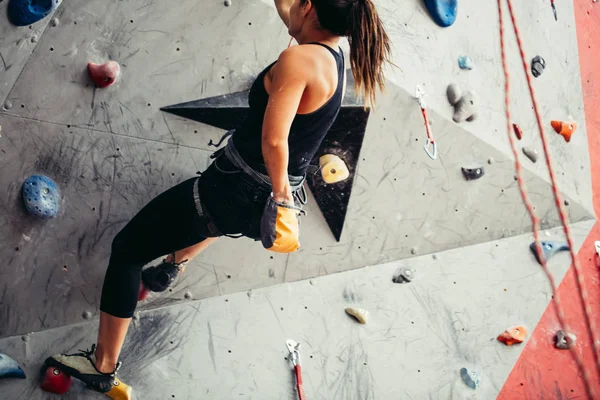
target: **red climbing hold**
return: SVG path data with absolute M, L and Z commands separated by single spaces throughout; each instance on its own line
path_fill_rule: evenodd
M 551 121 L 551 124 L 555 131 L 562 136 L 566 142 L 570 142 L 571 137 L 577 128 L 577 123 L 573 122 Z
M 46 369 L 42 379 L 41 385 L 41 389 L 48 392 L 60 394 L 63 394 L 67 392 L 72 382 L 72 377 L 66 374 L 57 368 L 56 367 L 48 366 Z
M 523 136 L 523 132 L 519 125 L 515 124 L 513 124 L 513 126 L 514 132 L 518 140 L 521 140 Z
M 103 64 L 96 64 L 92 62 L 88 62 L 88 71 L 91 78 L 98 88 L 103 88 L 107 87 L 111 85 L 117 80 L 120 73 L 120 68 L 119 64 L 115 61 L 109 61 Z
M 150 293 L 150 289 L 143 284 L 143 282 L 141 282 L 138 294 L 138 301 L 142 301 L 146 299 Z
M 523 326 L 515 326 L 510 328 L 509 328 L 504 332 L 497 337 L 497 341 L 498 340 L 504 343 L 508 346 L 518 343 L 522 343 L 526 339 L 527 335 L 527 329 Z

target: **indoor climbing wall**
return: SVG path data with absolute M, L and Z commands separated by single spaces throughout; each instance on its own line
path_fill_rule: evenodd
M 296 399 L 285 340 L 300 341 L 306 393 L 310 399 L 475 398 L 482 399 L 541 392 L 585 395 L 574 364 L 567 368 L 569 386 L 550 387 L 538 379 L 525 379 L 543 370 L 519 359 L 534 346 L 549 359 L 556 326 L 539 333 L 535 325 L 546 320 L 552 292 L 529 247 L 532 241 L 530 220 L 521 200 L 506 130 L 497 2 L 460 1 L 457 21 L 447 29 L 434 24 L 422 0 L 375 1 L 392 41 L 394 66 L 387 70 L 387 88 L 375 108 L 364 112 L 351 91 L 346 94 L 342 117 L 325 148 L 350 162 L 351 177 L 337 186 L 311 180 L 306 216 L 302 220 L 302 249 L 289 255 L 272 253 L 250 239 L 222 239 L 193 261 L 172 290 L 142 302 L 127 341 L 120 378 L 133 387 L 136 398 Z M 2 233 L 0 276 L 0 352 L 12 356 L 26 372 L 27 380 L 0 379 L 0 397 L 10 399 L 54 398 L 39 389 L 38 371 L 47 354 L 87 347 L 95 341 L 101 287 L 113 237 L 152 197 L 207 168 L 215 141 L 240 118 L 247 106 L 244 94 L 257 74 L 286 47 L 290 39 L 271 1 L 184 1 L 175 5 L 167 0 L 66 1 L 36 23 L 18 27 L 8 21 L 8 0 L 0 2 L 0 229 Z M 593 197 L 599 171 L 591 169 L 598 143 L 597 126 L 586 122 L 587 99 L 598 95 L 579 62 L 590 25 L 600 25 L 593 2 L 578 12 L 571 2 L 557 2 L 557 22 L 548 1 L 516 3 L 516 14 L 528 57 L 542 56 L 546 68 L 533 82 L 548 134 L 558 182 L 579 249 L 584 242 L 589 254 L 596 229 Z M 544 230 L 542 240 L 564 241 L 513 31 L 507 28 L 512 120 L 523 130 L 518 143 L 524 178 Z M 35 173 L 52 178 L 60 192 L 57 216 L 44 221 L 27 214 L 21 199 L 22 182 Z M 100 63 L 118 61 L 121 70 L 114 84 L 103 89 L 88 76 L 88 62 Z M 446 91 L 450 84 L 458 85 L 467 107 L 465 117 L 476 114 L 474 121 L 456 122 Z M 536 340 L 508 347 L 495 339 L 505 328 L 523 325 Z M 415 90 L 421 86 L 438 155 L 432 160 L 425 151 L 427 136 Z M 549 263 L 558 283 L 569 272 L 569 254 L 561 251 Z M 576 122 L 578 127 L 568 142 L 551 128 L 550 120 Z M 368 310 L 367 324 L 362 326 L 343 312 L 347 306 Z M 74 383 L 66 398 L 103 398 Z M 461 367 L 478 375 L 480 383 L 472 390 L 461 378 Z M 394 283 L 392 278 L 404 267 L 413 273 L 411 282 Z M 589 350 L 583 328 L 576 332 L 581 351 Z M 479 170 L 478 179 L 467 180 L 461 169 Z M 468 55 L 472 70 L 460 68 L 458 60 Z M 518 362 L 521 376 L 508 376 Z M 185 112 L 173 110 L 190 101 Z M 504 384 L 515 381 L 507 393 Z

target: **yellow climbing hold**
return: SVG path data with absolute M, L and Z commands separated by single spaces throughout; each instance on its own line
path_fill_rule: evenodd
M 336 183 L 344 180 L 349 177 L 349 171 L 346 165 L 343 160 L 339 157 L 331 154 L 327 154 L 320 157 L 319 162 L 321 170 L 322 177 L 324 181 L 328 184 Z
M 345 309 L 345 311 L 348 315 L 355 317 L 358 322 L 362 324 L 366 324 L 367 322 L 368 316 L 368 312 L 367 311 L 360 308 L 357 308 L 349 307 Z

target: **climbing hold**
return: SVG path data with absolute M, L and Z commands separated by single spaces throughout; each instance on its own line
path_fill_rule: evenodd
M 509 346 L 518 343 L 522 343 L 526 339 L 527 335 L 527 329 L 523 326 L 515 326 L 508 329 L 497 337 L 497 340 L 502 342 Z
M 40 386 L 43 391 L 59 394 L 63 394 L 67 392 L 72 382 L 72 377 L 66 374 L 59 369 L 55 367 L 44 364 L 45 369 Z
M 559 330 L 556 335 L 555 340 L 555 346 L 559 349 L 571 349 L 575 344 L 576 340 L 576 336 L 572 334 L 564 332 L 563 330 Z
M 28 343 L 30 339 L 28 335 L 22 335 L 21 340 L 22 338 L 22 341 L 27 343 L 27 341 Z
M 10 110 L 12 107 L 13 106 L 11 101 L 10 100 L 6 100 L 3 106 L 4 109 L 6 110 Z
M 471 57 L 469 56 L 460 56 L 458 59 L 458 64 L 461 69 L 466 70 L 472 70 L 474 67 L 474 63 Z
M 88 311 L 84 311 L 82 314 L 82 318 L 88 320 L 92 318 L 92 313 Z
M 461 377 L 463 381 L 466 385 L 472 389 L 476 389 L 479 387 L 480 383 L 480 378 L 478 374 L 463 367 L 460 371 Z
M 488 162 L 489 165 L 492 165 L 494 163 L 494 159 L 493 158 L 489 158 L 487 162 Z
M 529 147 L 523 147 L 522 150 L 525 155 L 534 163 L 536 163 L 538 158 L 538 154 L 537 150 L 533 149 Z
M 570 204 L 569 200 L 567 199 L 564 200 L 564 205 L 567 206 L 571 205 Z
M 513 128 L 515 135 L 519 141 L 520 140 L 521 140 L 523 136 L 523 132 L 519 125 L 513 123 Z
M 149 295 L 150 293 L 150 289 L 142 282 L 140 282 L 140 287 L 138 293 L 138 301 L 142 301 L 146 299 Z
M 62 0 L 10 0 L 7 11 L 9 20 L 15 25 L 20 26 L 25 26 L 30 25 L 44 18 L 57 8 L 61 3 Z
M 411 248 L 411 254 L 416 255 L 417 253 L 417 249 L 415 248 Z
M 231 0 L 225 0 L 224 3 L 225 6 L 227 7 L 231 6 Z
M 462 167 L 461 170 L 466 180 L 475 180 L 481 178 L 485 173 L 484 168 L 482 167 L 472 168 L 468 168 Z
M 393 282 L 396 283 L 406 283 L 411 282 L 414 276 L 414 272 L 409 268 L 404 267 L 399 269 L 396 273 L 393 278 Z
M 429 12 L 431 17 L 435 23 L 442 27 L 448 27 L 452 25 L 456 20 L 457 8 L 457 0 L 425 0 L 425 4 Z
M 545 61 L 542 57 L 538 56 L 535 56 L 537 57 L 534 57 L 531 63 L 531 71 L 533 76 L 537 78 L 538 77 L 542 74 L 546 66 L 546 62 Z
M 35 43 L 39 40 L 38 39 L 37 35 L 32 35 L 30 39 L 31 43 Z
M 462 92 L 460 88 L 457 84 L 450 84 L 447 88 L 447 98 L 451 105 L 456 105 L 462 96 Z
M 569 246 L 566 242 L 550 241 L 541 241 L 540 244 L 542 248 L 544 259 L 547 261 L 555 254 L 561 251 L 567 251 L 570 249 Z M 530 249 L 536 258 L 538 263 L 542 264 L 541 260 L 536 250 L 536 246 L 535 241 L 530 244 Z
M 344 180 L 349 177 L 349 171 L 346 165 L 343 160 L 339 157 L 335 155 L 330 154 L 326 154 L 320 157 L 319 162 L 321 170 L 321 174 L 324 182 L 328 184 L 336 183 Z
M 192 296 L 193 298 L 191 291 L 190 293 L 189 291 L 185 293 L 184 296 L 185 299 L 188 300 L 192 299 Z
M 360 308 L 356 308 L 350 307 L 345 309 L 345 312 L 349 315 L 355 317 L 358 322 L 362 324 L 366 324 L 367 323 L 368 313 L 367 311 Z
M 0 353 L 0 378 L 16 378 L 25 379 L 26 377 L 24 372 L 14 359 L 4 353 Z
M 50 24 L 53 27 L 55 27 L 59 25 L 59 19 L 55 17 L 51 19 Z
M 33 175 L 26 180 L 22 187 L 22 196 L 25 207 L 28 213 L 44 219 L 55 217 L 58 211 L 59 192 L 55 183 L 48 177 L 41 175 Z
M 453 104 L 455 109 L 453 120 L 458 123 L 466 121 L 470 122 L 476 119 L 477 115 L 477 109 L 479 101 L 478 96 L 472 91 L 467 91 Z M 456 88 L 450 88 L 450 85 L 447 90 L 447 95 L 450 102 L 456 100 L 456 96 L 460 91 L 456 92 Z
M 109 61 L 103 64 L 96 64 L 92 62 L 88 62 L 88 71 L 91 78 L 98 88 L 103 88 L 108 87 L 114 83 L 118 78 L 120 74 L 120 68 L 119 64 L 115 61 Z
M 576 131 L 577 127 L 577 123 L 573 122 L 551 121 L 551 124 L 555 131 L 562 136 L 566 142 L 570 142 L 572 134 Z

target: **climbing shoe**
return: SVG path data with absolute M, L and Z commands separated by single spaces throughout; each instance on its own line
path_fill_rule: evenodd
M 185 260 L 180 263 L 175 263 L 174 261 L 168 262 L 165 259 L 158 265 L 150 267 L 142 271 L 142 280 L 144 285 L 153 292 L 163 292 L 172 284 L 183 270 L 188 260 Z M 175 260 L 175 254 L 172 254 L 172 260 Z
M 82 350 L 78 353 L 72 354 L 59 354 L 47 358 L 44 363 L 44 369 L 50 367 L 54 367 L 60 370 L 64 373 L 80 380 L 86 384 L 91 389 L 100 392 L 105 393 L 111 390 L 115 384 L 116 374 L 121 365 L 121 362 L 117 363 L 115 370 L 111 373 L 105 373 L 101 372 L 96 368 L 93 357 L 96 346 L 93 344 L 90 350 Z

